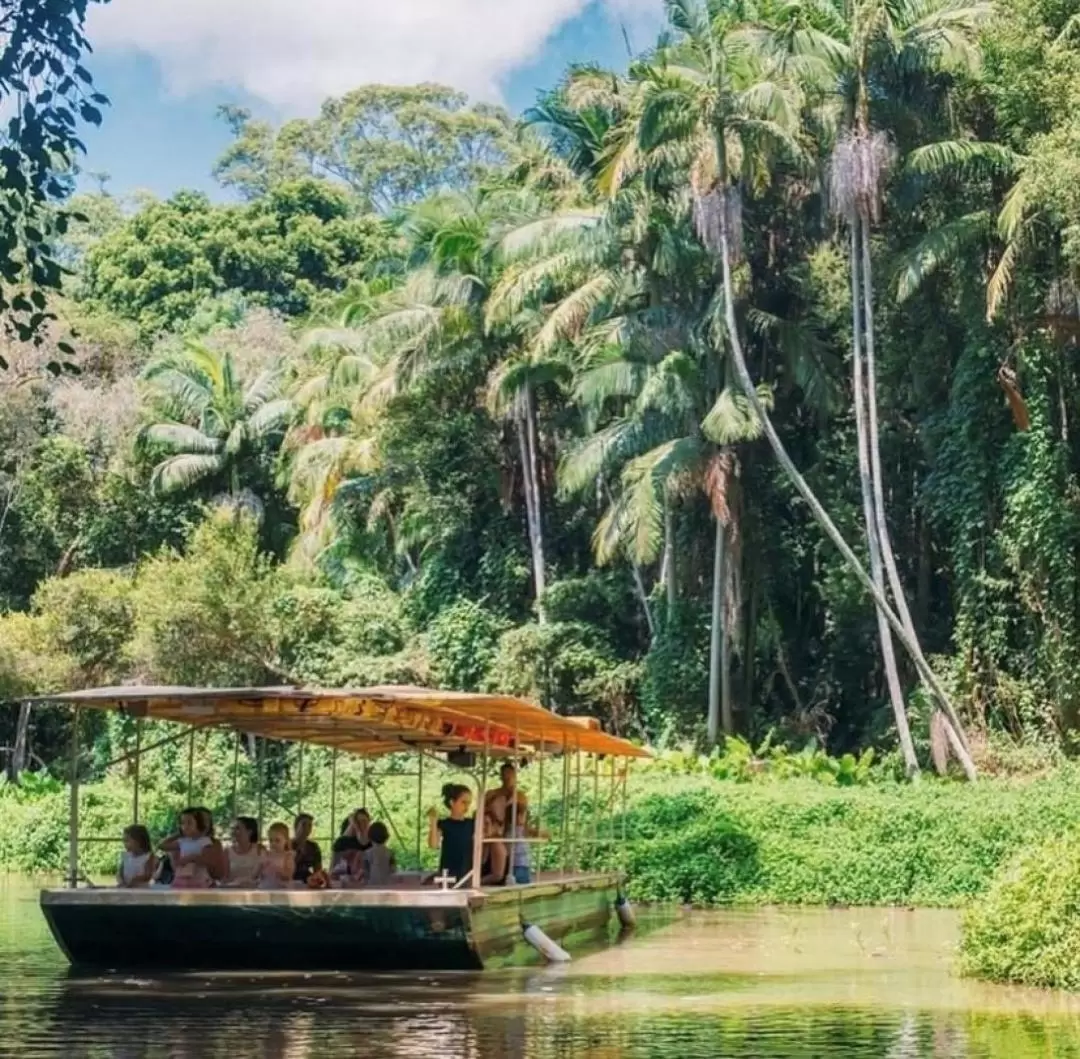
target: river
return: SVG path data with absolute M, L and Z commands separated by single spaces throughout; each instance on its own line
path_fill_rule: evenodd
M 1080 997 L 986 986 L 960 980 L 949 974 L 958 923 L 953 912 L 893 910 L 765 910 L 685 913 L 652 925 L 620 944 L 585 955 L 568 966 L 484 974 L 353 977 L 338 975 L 144 978 L 70 976 L 37 909 L 35 888 L 26 880 L 0 876 L 0 1056 L 27 1059 L 312 1059 L 410 1057 L 417 1059 L 949 1059 L 1080 1059 Z

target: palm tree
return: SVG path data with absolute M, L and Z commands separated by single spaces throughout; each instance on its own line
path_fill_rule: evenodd
M 240 377 L 231 354 L 188 341 L 180 354 L 163 357 L 151 363 L 143 374 L 167 418 L 144 429 L 142 440 L 173 452 L 152 471 L 151 487 L 162 493 L 186 490 L 206 481 L 225 481 L 231 502 L 240 503 L 250 462 L 276 436 L 283 433 L 292 411 L 292 401 L 282 396 L 283 374 L 277 366 L 261 372 L 252 381 Z
M 698 231 L 704 245 L 719 258 L 726 336 L 736 377 L 780 464 L 814 515 L 911 655 L 919 673 L 959 733 L 962 729 L 951 702 L 918 646 L 876 582 L 868 574 L 786 452 L 750 375 L 739 334 L 733 264 L 741 241 L 741 207 L 739 184 L 752 187 L 769 178 L 768 158 L 784 155 L 797 162 L 800 152 L 795 137 L 800 97 L 769 27 L 748 17 L 748 5 L 706 0 L 667 0 L 668 16 L 676 35 L 673 43 L 661 49 L 643 73 L 647 93 L 635 133 L 638 148 L 646 152 L 679 147 L 689 155 Z M 893 708 L 909 769 L 915 764 L 905 710 Z
M 833 208 L 849 225 L 853 334 L 853 386 L 861 488 L 872 579 L 884 596 L 886 575 L 897 612 L 911 640 L 918 642 L 898 570 L 886 519 L 878 424 L 872 262 L 870 233 L 881 212 L 885 178 L 896 154 L 889 132 L 872 127 L 870 82 L 898 84 L 919 76 L 925 84 L 933 78 L 946 84 L 948 76 L 970 70 L 975 60 L 975 38 L 980 21 L 989 11 L 989 5 L 975 0 L 930 0 L 917 4 L 891 4 L 878 0 L 857 0 L 843 23 L 837 18 L 830 25 L 836 35 L 823 48 L 821 36 L 812 42 L 809 51 L 832 61 L 836 71 L 836 95 L 844 107 L 846 119 L 830 162 L 830 197 Z M 895 715 L 903 713 L 903 699 L 887 617 L 878 611 L 878 624 L 887 681 Z M 909 734 L 899 732 L 909 771 L 918 770 Z M 949 732 L 963 762 L 971 773 L 962 731 Z M 846 13 L 838 5 L 837 16 Z

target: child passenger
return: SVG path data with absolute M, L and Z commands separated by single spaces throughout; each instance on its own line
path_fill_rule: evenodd
M 366 885 L 384 887 L 390 884 L 396 872 L 395 854 L 387 848 L 389 833 L 386 825 L 380 822 L 371 823 L 369 834 L 371 847 L 363 853 L 364 872 Z
M 209 834 L 210 822 L 206 814 L 190 807 L 181 813 L 179 835 L 163 841 L 160 848 L 169 852 L 174 872 L 171 886 L 175 888 L 206 888 L 212 885 L 210 873 L 204 863 L 204 853 L 212 844 Z
M 434 807 L 429 810 L 429 848 L 440 849 L 439 869 L 441 873 L 460 881 L 470 873 L 472 862 L 475 821 L 466 817 L 471 806 L 472 794 L 468 787 L 458 784 L 446 784 L 442 790 L 442 800 L 449 814 L 445 819 L 438 819 L 438 811 Z
M 267 836 L 269 848 L 262 862 L 259 879 L 259 887 L 274 889 L 287 887 L 292 883 L 294 875 L 294 854 L 291 847 L 289 830 L 286 824 L 276 821 L 268 827 Z
M 152 850 L 150 836 L 147 827 L 135 824 L 124 829 L 123 836 L 124 849 L 118 871 L 117 880 L 118 886 L 128 888 L 148 886 L 158 865 Z

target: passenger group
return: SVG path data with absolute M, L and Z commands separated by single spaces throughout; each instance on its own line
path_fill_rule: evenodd
M 191 807 L 180 812 L 175 833 L 159 842 L 155 851 L 147 827 L 137 824 L 124 829 L 124 849 L 116 881 L 120 887 L 167 886 L 178 889 L 234 888 L 251 889 L 387 887 L 401 881 L 386 824 L 372 820 L 367 808 L 356 809 L 342 824 L 333 846 L 329 869 L 324 871 L 321 847 L 312 839 L 313 817 L 305 812 L 296 816 L 291 834 L 286 824 L 277 821 L 267 828 L 265 845 L 261 842 L 257 820 L 243 815 L 234 820 L 228 847 L 215 836 L 212 814 L 204 807 Z M 529 824 L 527 796 L 516 788 L 516 767 L 508 762 L 500 770 L 500 787 L 485 794 L 481 822 L 483 836 L 482 885 L 526 884 L 532 877 L 528 838 L 546 837 Z M 448 815 L 440 819 L 436 808 L 429 809 L 429 847 L 440 850 L 439 875 L 458 884 L 471 876 L 477 815 L 469 816 L 473 794 L 465 785 L 447 784 L 441 794 Z

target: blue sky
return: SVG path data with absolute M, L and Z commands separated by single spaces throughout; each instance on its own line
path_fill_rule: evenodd
M 315 113 L 320 99 L 369 81 L 439 80 L 520 111 L 532 103 L 539 90 L 554 83 L 568 63 L 583 60 L 624 67 L 627 56 L 623 26 L 639 51 L 652 42 L 661 22 L 660 0 L 395 0 L 391 18 L 375 0 L 305 0 L 311 17 L 302 23 L 294 21 L 295 0 L 116 0 L 91 18 L 90 35 L 96 49 L 91 64 L 98 86 L 113 100 L 100 129 L 85 129 L 85 173 L 108 172 L 110 191 L 119 194 L 143 188 L 165 197 L 181 187 L 195 187 L 224 198 L 210 175 L 212 164 L 229 140 L 228 132 L 214 115 L 219 103 L 240 103 L 272 121 Z M 321 13 L 334 30 L 318 25 L 314 16 Z

